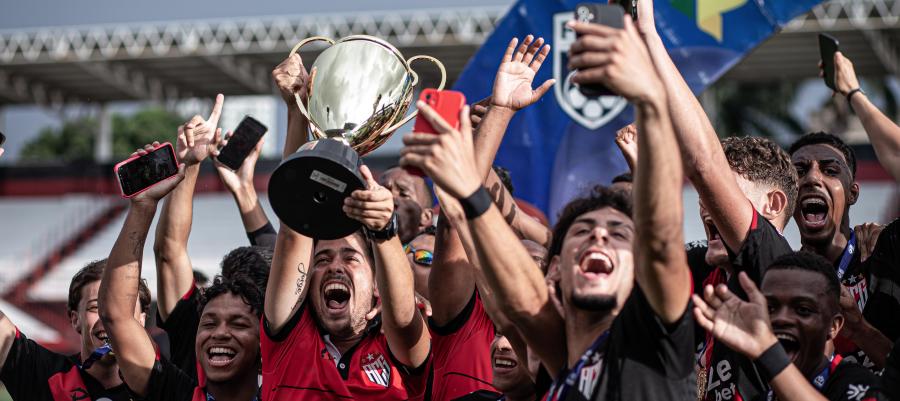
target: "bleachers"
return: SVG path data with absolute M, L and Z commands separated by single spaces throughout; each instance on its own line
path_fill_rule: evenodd
M 194 203 L 194 214 L 193 225 L 188 247 L 194 268 L 202 271 L 211 277 L 220 271 L 219 264 L 223 256 L 232 249 L 250 244 L 244 232 L 237 207 L 230 195 L 218 193 L 196 195 Z M 60 265 L 32 288 L 28 295 L 30 301 L 63 301 L 66 296 L 66 289 L 73 274 L 90 261 L 107 257 L 126 216 L 122 214 L 71 256 L 61 261 Z M 143 275 L 155 296 L 156 280 L 154 259 L 152 249 L 158 214 L 151 228 L 144 250 Z M 265 196 L 260 193 L 260 201 L 273 224 L 277 227 L 277 222 Z
M 26 197 L 0 198 L 0 240 L 2 244 L 0 255 L 0 293 L 4 293 L 9 287 L 20 279 L 67 239 L 105 210 L 116 199 L 105 196 L 97 196 L 78 194 L 73 194 L 54 198 L 42 197 L 30 198 Z

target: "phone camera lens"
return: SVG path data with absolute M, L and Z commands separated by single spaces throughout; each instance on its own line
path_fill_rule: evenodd
M 327 194 L 323 191 L 318 191 L 313 194 L 313 199 L 316 203 L 320 204 L 324 204 L 328 199 L 328 198 Z

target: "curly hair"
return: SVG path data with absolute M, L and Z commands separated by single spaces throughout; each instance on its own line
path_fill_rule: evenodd
M 587 196 L 575 199 L 569 202 L 560 213 L 556 224 L 553 229 L 552 240 L 548 253 L 548 259 L 560 254 L 566 232 L 578 217 L 584 214 L 607 207 L 614 209 L 632 218 L 632 211 L 633 205 L 631 196 L 627 192 L 620 191 L 603 186 L 595 186 Z
M 241 298 L 244 303 L 250 307 L 253 312 L 257 317 L 261 317 L 263 312 L 264 294 L 250 277 L 239 272 L 230 277 L 216 276 L 213 281 L 213 284 L 204 291 L 197 310 L 201 314 L 209 302 L 222 295 L 229 293 L 233 294 Z
M 235 249 L 228 253 L 223 259 L 221 263 L 221 273 L 224 278 L 230 278 L 239 274 L 244 276 L 250 279 L 264 292 L 267 285 L 268 277 L 272 262 L 273 250 L 270 248 L 259 246 L 243 246 Z
M 787 198 L 787 202 L 784 216 L 792 216 L 798 192 L 797 184 L 798 180 L 797 172 L 791 162 L 790 156 L 778 145 L 767 138 L 755 137 L 729 137 L 722 141 L 722 147 L 731 169 L 752 182 L 770 185 L 779 189 L 784 192 Z
M 810 145 L 823 144 L 832 146 L 841 152 L 844 156 L 850 170 L 851 179 L 855 180 L 857 169 L 857 165 L 855 153 L 846 143 L 837 136 L 823 132 L 816 132 L 804 135 L 790 146 L 788 152 L 791 156 L 802 147 Z
M 92 261 L 78 271 L 72 278 L 68 292 L 67 307 L 68 311 L 77 311 L 80 302 L 82 298 L 82 289 L 87 285 L 102 279 L 103 272 L 106 267 L 107 259 Z M 151 302 L 151 294 L 146 282 L 143 278 L 139 280 L 138 295 L 142 313 L 148 313 Z

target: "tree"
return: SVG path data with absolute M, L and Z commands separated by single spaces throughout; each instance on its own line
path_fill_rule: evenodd
M 60 129 L 44 128 L 37 137 L 25 145 L 21 154 L 22 161 L 84 161 L 93 160 L 96 135 L 99 129 L 99 122 L 94 117 L 85 117 L 65 122 Z M 128 116 L 117 114 L 112 115 L 113 147 L 113 158 L 120 159 L 126 157 L 143 145 L 155 141 L 174 141 L 178 125 L 184 123 L 184 118 L 177 114 L 161 108 L 147 108 Z

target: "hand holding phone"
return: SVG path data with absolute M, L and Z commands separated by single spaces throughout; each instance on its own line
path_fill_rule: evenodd
M 259 141 L 267 131 L 267 127 L 252 117 L 246 116 L 241 122 L 228 140 L 227 145 L 222 148 L 216 158 L 218 161 L 234 171 L 238 170 L 247 156 L 253 151 Z
M 422 91 L 419 100 L 425 103 L 441 116 L 442 119 L 452 128 L 458 130 L 460 126 L 459 116 L 462 109 L 465 105 L 465 96 L 461 92 L 449 90 L 438 90 L 429 88 Z M 413 132 L 422 133 L 439 134 L 439 132 L 426 118 L 421 112 L 417 117 L 414 125 Z M 408 173 L 421 177 L 425 175 L 420 169 L 411 167 L 404 167 Z
M 582 3 L 577 5 L 575 13 L 575 19 L 580 22 L 587 23 L 593 23 L 607 26 L 618 29 L 624 29 L 624 20 L 625 10 L 618 4 Z M 602 84 L 594 84 L 592 85 L 578 85 L 579 92 L 586 96 L 594 97 L 616 95 Z M 579 33 L 578 37 L 582 36 Z
M 137 151 L 130 158 L 115 165 L 114 172 L 118 180 L 122 197 L 131 198 L 178 174 L 179 168 L 173 146 L 167 142 L 162 144 L 155 143 Z
M 820 33 L 818 39 L 823 72 L 823 78 L 826 85 L 831 89 L 836 91 L 835 76 L 835 54 L 839 48 L 839 44 L 838 40 L 831 36 L 823 33 Z

